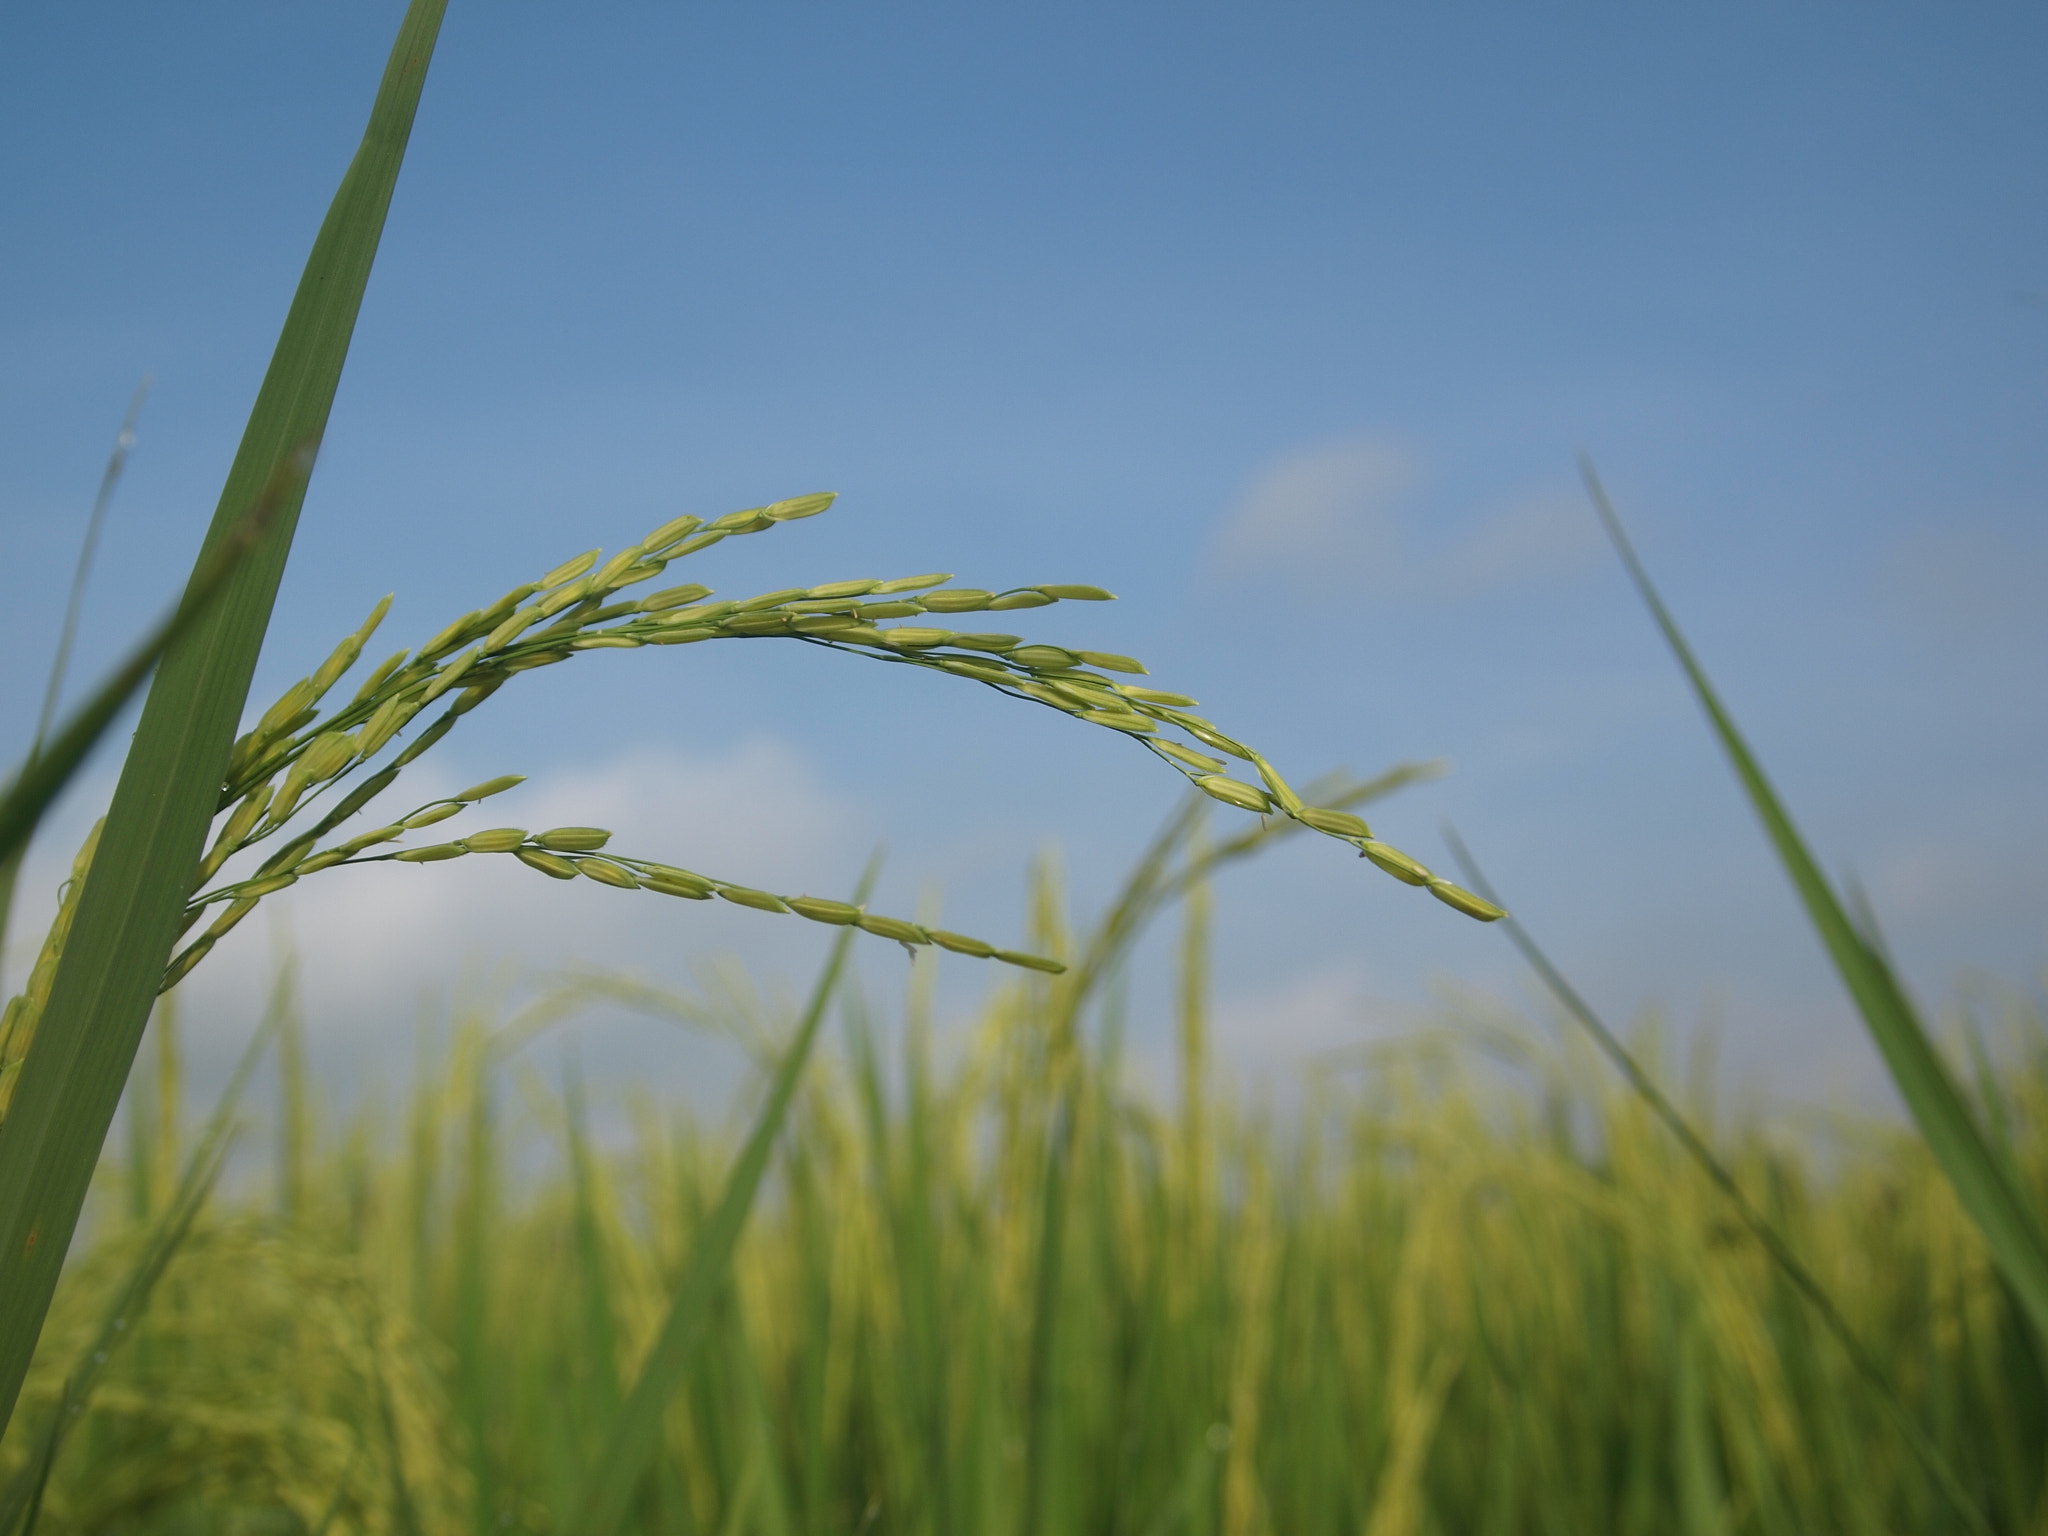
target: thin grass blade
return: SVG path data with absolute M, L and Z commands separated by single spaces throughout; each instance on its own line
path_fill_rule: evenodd
M 47 737 L 67 675 L 70 652 L 75 641 L 84 594 L 88 585 L 102 528 L 133 443 L 141 411 L 154 381 L 146 375 L 135 390 L 106 466 L 86 526 L 40 712 L 35 737 L 38 744 Z
M 2048 1339 L 2048 1242 L 2026 1197 L 1994 1153 L 1894 971 L 1879 948 L 1864 936 L 1809 852 L 1788 813 L 1700 666 L 1641 563 L 1589 460 L 1581 456 L 1581 468 L 1589 494 L 1623 564 L 1687 678 L 1921 1132 L 2023 1306 L 2039 1338 Z
M 35 1536 L 45 1493 L 57 1450 L 58 1437 L 54 1430 L 46 1438 L 35 1462 L 31 1487 L 26 1500 L 26 1508 L 17 1536 Z M 57 1411 L 59 1425 L 70 1416 L 71 1397 L 68 1381 L 60 1393 Z M 13 1531 L 14 1527 L 10 1524 L 0 1530 Z
M 1566 1013 L 1586 1031 L 1604 1055 L 1720 1193 L 1795 1292 L 1807 1304 L 1870 1387 L 1967 1529 L 1977 1536 L 1989 1536 L 1990 1526 L 1948 1461 L 1901 1398 L 1874 1354 L 1865 1346 L 1820 1280 L 1743 1188 L 1700 1133 L 1555 964 L 1508 907 L 1500 928 Z M 1504 904 L 1456 829 L 1445 826 L 1444 837 L 1470 888 L 1498 906 Z
M 248 1084 L 272 1038 L 276 1036 L 290 1006 L 291 976 L 283 971 L 275 984 L 265 1017 L 243 1051 L 182 1170 L 175 1192 L 155 1221 L 135 1261 L 106 1310 L 99 1327 L 73 1367 L 57 1415 L 50 1425 L 44 1456 L 45 1472 L 70 1431 L 76 1427 L 108 1360 L 145 1311 L 155 1287 L 183 1245 L 218 1180 L 234 1139 L 236 1113 Z M 0 1499 L 0 1531 L 9 1530 L 38 1495 L 26 1472 Z
M 48 736 L 61 694 L 101 531 L 135 437 L 137 422 L 153 381 L 147 374 L 136 389 L 106 465 L 86 526 L 29 756 L 39 755 Z M 25 845 L 19 845 L 0 858 L 0 948 L 3 948 Z
M 564 1067 L 564 1109 L 572 1178 L 572 1213 L 574 1245 L 584 1329 L 583 1355 L 588 1372 L 586 1383 L 593 1420 L 608 1420 L 619 1412 L 621 1393 L 617 1364 L 618 1348 L 617 1307 L 611 1283 L 612 1270 L 600 1202 L 601 1166 L 590 1136 L 586 1096 L 579 1063 L 573 1053 Z
M 344 1506 L 361 1455 L 360 1446 L 345 1468 L 319 1523 L 313 1527 L 310 1536 L 328 1536 Z
M 46 746 L 41 738 L 0 799 L 0 859 L 17 862 L 44 811 L 69 782 L 88 755 L 169 649 L 197 625 L 290 498 L 302 493 L 315 453 L 310 442 L 284 462 L 224 539 L 206 554 L 180 602 L 89 695 Z
M 664 1323 L 607 1436 L 605 1453 L 586 1479 L 570 1530 L 574 1536 L 615 1536 L 658 1443 L 668 1405 L 691 1368 L 729 1274 L 732 1256 L 757 1194 L 822 1021 L 838 983 L 855 928 L 841 929 L 780 1065 L 754 1127 L 728 1178 L 719 1204 L 698 1235 Z M 862 903 L 876 875 L 872 863 L 852 901 Z
M 221 780 L 292 540 L 303 493 L 303 481 L 286 494 L 213 603 L 168 647 L 142 713 L 61 966 L 0 1138 L 0 1419 L 10 1417 L 92 1174 L 162 975 L 217 804 Z M 285 466 L 324 431 L 412 125 L 446 0 L 412 0 L 401 26 L 362 141 L 317 236 L 201 553 L 201 572 Z

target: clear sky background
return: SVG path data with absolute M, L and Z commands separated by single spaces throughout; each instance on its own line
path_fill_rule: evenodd
M 1778 1094 L 1871 1093 L 1880 1074 L 1671 663 L 1598 537 L 1571 455 L 1593 452 L 1654 571 L 1824 859 L 1865 882 L 1913 981 L 1934 1000 L 1974 974 L 2036 996 L 2048 939 L 2048 90 L 2048 14 L 2036 7 L 542 5 L 452 4 L 251 703 L 258 712 L 389 590 L 388 651 L 594 543 L 616 549 L 664 519 L 831 487 L 836 510 L 674 568 L 731 594 L 852 577 L 952 570 L 967 585 L 1099 581 L 1123 600 L 1025 615 L 1034 638 L 1133 653 L 1296 776 L 1444 756 L 1454 771 L 1372 818 L 1388 840 L 1441 863 L 1440 821 L 1455 819 L 1518 911 L 1600 1006 L 1718 1027 L 1736 1074 Z M 7 578 L 0 719 L 10 757 L 25 746 L 93 486 L 136 380 L 156 381 L 92 588 L 74 680 L 87 679 L 173 595 L 212 508 L 314 231 L 359 135 L 401 4 L 77 4 L 0 16 L 0 550 Z M 632 852 L 775 888 L 839 894 L 886 841 L 885 910 L 942 887 L 948 925 L 1017 943 L 1033 852 L 1059 844 L 1080 913 L 1099 907 L 1181 785 L 1138 746 L 974 688 L 779 643 L 588 655 L 501 692 L 421 768 L 443 788 L 510 770 L 532 779 L 481 823 L 601 822 Z M 288 903 L 325 1060 L 401 1057 L 424 988 L 448 989 L 466 958 L 541 969 L 581 957 L 680 980 L 707 954 L 736 952 L 771 985 L 801 986 L 827 935 L 797 921 L 549 883 L 500 860 L 323 875 Z M 1229 875 L 1219 893 L 1220 1027 L 1240 1072 L 1271 1077 L 1316 1051 L 1410 1026 L 1448 978 L 1512 1000 L 1527 990 L 1504 940 L 1321 843 Z M 195 1016 L 225 1037 L 254 1017 L 271 941 L 254 921 L 194 979 Z M 13 974 L 114 765 L 110 756 L 41 839 L 16 926 Z M 628 1029 L 617 1063 L 650 1080 L 687 1082 L 702 1052 Z M 1154 944 L 1134 978 L 1138 1045 L 1163 1041 L 1165 954 Z M 973 961 L 945 961 L 940 995 L 958 1017 L 992 978 Z M 877 991 L 901 989 L 901 956 L 877 940 L 862 961 Z

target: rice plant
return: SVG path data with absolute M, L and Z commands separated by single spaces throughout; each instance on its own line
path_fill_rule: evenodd
M 1944 1494 L 1851 1360 L 1639 1097 L 1525 1022 L 1468 999 L 1414 1037 L 1324 1064 L 1285 1120 L 1227 1090 L 1210 1064 L 1205 903 L 1184 903 L 1173 1094 L 1134 1081 L 1114 993 L 1091 987 L 1063 1044 L 1086 954 L 1103 955 L 1249 847 L 1204 842 L 1189 814 L 1102 919 L 1073 934 L 1042 875 L 1031 942 L 1070 964 L 1063 976 L 1009 972 L 951 1050 L 914 990 L 903 1019 L 883 1023 L 843 990 L 838 1043 L 793 1092 L 766 1186 L 639 1469 L 602 1486 L 618 1529 L 697 1532 L 1054 1531 L 1204 1532 L 1867 1532 L 1960 1530 Z M 402 1103 L 369 1103 L 309 1134 L 303 1084 L 280 1095 L 271 1155 L 208 1206 L 97 1378 L 49 1473 L 39 1529 L 591 1530 L 592 1472 L 615 1455 L 611 1428 L 719 1222 L 742 1153 L 736 1129 L 642 1095 L 593 1093 L 545 1042 L 587 997 L 569 985 L 508 1016 L 481 1002 L 459 1014 Z M 1855 1128 L 1830 1155 L 1749 1121 L 1706 1134 L 1741 1191 L 1805 1258 L 1996 1531 L 2037 1529 L 2044 1488 L 2044 1400 L 2023 1311 L 1922 1140 L 1883 1124 Z M 21 1485 L 166 1212 L 181 1159 L 148 1113 L 131 1122 L 136 1156 L 103 1167 L 92 1239 L 65 1285 L 0 1459 L 0 1488 Z M 2001 1100 L 2023 1177 L 2047 1174 L 2048 1035 L 2025 1013 L 2013 1015 Z M 759 1044 L 767 1066 L 810 1013 Z M 1656 1037 L 1638 1032 L 1632 1049 L 1657 1075 Z
M 360 146 L 316 240 L 183 600 L 45 749 L 41 742 L 0 800 L 0 870 L 8 870 L 45 807 L 153 667 L 156 672 L 106 820 L 89 838 L 36 971 L 0 1024 L 0 1423 L 10 1412 L 155 995 L 182 979 L 262 898 L 331 867 L 384 860 L 424 863 L 496 852 L 544 875 L 687 899 L 713 899 L 1050 972 L 1059 961 L 880 914 L 832 897 L 779 895 L 673 864 L 608 852 L 603 828 L 484 828 L 447 842 L 386 847 L 519 783 L 507 774 L 319 846 L 396 783 L 405 768 L 517 674 L 599 651 L 780 637 L 970 681 L 1131 737 L 1217 800 L 1259 815 L 1275 814 L 1349 845 L 1382 870 L 1483 921 L 1500 912 L 1372 835 L 1356 815 L 1305 801 L 1264 757 L 1195 713 L 1192 698 L 1115 680 L 1146 671 L 1132 658 L 888 619 L 1020 610 L 1111 595 L 1090 585 L 1044 584 L 999 590 L 945 587 L 949 575 L 846 581 L 719 602 L 695 582 L 627 600 L 617 595 L 716 543 L 824 512 L 831 495 L 800 496 L 706 520 L 679 515 L 606 560 L 594 549 L 564 562 L 370 670 L 349 703 L 321 716 L 323 699 L 357 663 L 391 599 L 238 738 L 236 733 L 439 31 L 446 0 L 413 0 L 401 25 Z M 200 890 L 229 860 L 275 838 L 280 846 L 247 875 Z M 451 694 L 446 710 L 380 767 L 370 766 L 424 709 Z M 1252 767 L 1259 784 L 1225 773 L 1225 760 L 1160 734 L 1163 726 Z M 363 775 L 316 818 L 321 799 L 361 769 Z M 172 948 L 216 905 L 223 909 L 173 957 Z
M 2033 1530 L 2042 1522 L 2048 1247 L 2040 1222 L 2040 1028 L 2025 1026 L 2023 1074 L 1980 1070 L 1981 1120 L 1891 970 L 1875 928 L 1823 878 L 1587 473 L 1623 559 L 1682 665 L 1912 1110 L 1922 1138 L 1884 1137 L 1830 1183 L 1801 1152 L 1750 1133 L 1713 1146 L 1608 1034 L 1637 1097 L 1615 1097 L 1513 1036 L 1551 1114 L 1477 1084 L 1439 1038 L 1384 1060 L 1368 1088 L 1321 1087 L 1286 1131 L 1212 1088 L 1208 1066 L 1204 882 L 1226 863 L 1305 830 L 1483 922 L 1504 912 L 1376 838 L 1355 807 L 1413 776 L 1293 787 L 1269 761 L 1125 658 L 951 623 L 1111 595 L 1074 582 L 968 588 L 937 572 L 721 598 L 698 581 L 636 594 L 679 559 L 827 511 L 829 493 L 668 521 L 617 552 L 584 551 L 372 666 L 338 705 L 391 600 L 237 735 L 446 2 L 412 0 L 354 160 L 323 225 L 180 603 L 61 725 L 47 720 L 0 801 L 0 922 L 14 864 L 43 811 L 126 703 L 154 676 L 110 812 L 79 852 L 33 972 L 0 1019 L 0 1532 L 21 1528 L 616 1532 L 1184 1532 Z M 1103 919 L 1077 938 L 1041 879 L 1031 935 L 1014 948 L 866 909 L 865 897 L 772 892 L 611 844 L 598 826 L 434 828 L 518 787 L 512 772 L 403 810 L 376 809 L 412 764 L 523 673 L 602 652 L 771 639 L 976 684 L 1129 738 L 1200 792 L 1168 823 Z M 765 1087 L 743 1139 L 641 1104 L 630 1146 L 601 1142 L 574 1074 L 509 1124 L 502 1081 L 538 1030 L 577 1005 L 568 992 L 525 1020 L 466 1019 L 440 1072 L 417 1083 L 403 1139 L 372 1109 L 316 1142 L 288 985 L 202 1138 L 178 1145 L 175 1038 L 159 1023 L 159 1114 L 138 1097 L 125 1175 L 101 1157 L 152 1008 L 267 897 L 342 867 L 495 855 L 516 872 L 798 917 L 842 930 L 801 1016 L 763 1049 Z M 888 1045 L 841 982 L 860 933 L 903 944 L 927 975 L 941 950 L 1009 966 L 964 1058 L 941 1066 L 918 1011 Z M 1129 1086 L 1105 986 L 1145 924 L 1184 900 L 1177 1111 Z M 284 1073 L 273 1199 L 212 1198 L 254 1053 L 275 1039 Z M 517 1136 L 556 1138 L 560 1177 L 520 1183 Z M 1199 831 L 1213 802 L 1260 818 L 1213 845 Z M 806 1075 L 835 1002 L 845 1050 L 824 1076 Z M 97 1168 L 102 1208 L 73 1269 L 63 1267 Z

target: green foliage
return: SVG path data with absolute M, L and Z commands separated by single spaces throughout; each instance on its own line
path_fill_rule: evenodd
M 161 1208 L 153 1197 L 158 1163 L 175 1164 L 179 1154 L 173 1116 L 165 1115 L 162 1136 L 138 1134 L 130 1166 L 132 1215 L 147 1231 L 123 1281 L 114 1289 L 99 1325 L 66 1376 L 58 1410 L 45 1426 L 34 1479 L 19 1478 L 0 1495 L 0 1531 L 11 1531 L 24 1519 L 33 1524 L 49 1466 L 89 1405 L 101 1373 L 130 1330 L 145 1314 L 156 1285 L 184 1244 L 217 1183 L 233 1141 L 242 1096 L 271 1039 L 283 1021 L 291 994 L 291 972 L 279 975 L 268 1016 L 252 1038 Z M 176 1053 L 169 1013 L 160 1025 L 167 1048 L 159 1066 L 159 1086 L 166 1101 L 176 1094 Z
M 698 583 L 622 599 L 682 557 L 827 510 L 829 493 L 667 523 L 608 559 L 588 550 L 390 658 L 323 716 L 390 602 L 233 741 L 438 32 L 443 0 L 412 0 L 358 152 L 322 226 L 184 598 L 0 793 L 0 927 L 17 860 L 41 813 L 154 668 L 157 673 L 109 816 L 80 853 L 34 973 L 0 1020 L 0 1422 L 26 1401 L 0 1445 L 0 1536 L 21 1530 L 527 1531 L 1145 1533 L 1576 1531 L 1784 1532 L 2033 1527 L 2044 1504 L 2048 1244 L 2037 1215 L 2048 1079 L 2040 1051 L 2010 1089 L 1971 1033 L 1988 1135 L 1933 1044 L 1874 933 L 1822 876 L 1586 472 L 1624 561 L 1679 659 L 1926 1139 L 1884 1141 L 1824 1183 L 1804 1155 L 1752 1134 L 1715 1146 L 1515 933 L 1638 1095 L 1612 1098 L 1546 1062 L 1547 1116 L 1475 1085 L 1440 1037 L 1383 1061 L 1370 1093 L 1319 1082 L 1288 1131 L 1208 1088 L 1205 880 L 1226 863 L 1303 830 L 1348 844 L 1378 869 L 1486 922 L 1503 911 L 1375 838 L 1354 807 L 1427 770 L 1294 789 L 1264 757 L 1141 676 L 1135 658 L 916 621 L 1110 598 L 1089 585 L 953 588 L 946 574 L 846 581 L 719 602 Z M 1076 941 L 1050 878 L 1038 885 L 1029 953 L 829 898 L 779 894 L 612 850 L 601 827 L 487 828 L 396 846 L 521 782 L 506 774 L 365 831 L 344 830 L 473 710 L 525 672 L 597 653 L 760 638 L 790 641 L 969 681 L 1127 736 L 1194 786 L 1101 922 Z M 781 1040 L 752 1042 L 771 1076 L 753 1128 L 731 1163 L 703 1127 L 641 1104 L 630 1147 L 595 1136 L 581 1083 L 526 1094 L 565 1149 L 562 1178 L 527 1178 L 529 1126 L 505 1126 L 500 1079 L 535 1034 L 618 982 L 557 995 L 500 1029 L 469 1020 L 450 1059 L 420 1077 L 404 1145 L 370 1111 L 320 1146 L 288 987 L 178 1178 L 176 1041 L 162 1016 L 156 1123 L 138 1094 L 127 1172 L 59 1292 L 59 1273 L 155 995 L 173 986 L 266 897 L 327 869 L 497 854 L 545 876 L 797 916 L 843 930 L 807 1009 Z M 965 1058 L 939 1067 L 915 997 L 897 1064 L 851 997 L 845 1061 L 804 1079 L 856 930 L 901 943 L 929 969 L 940 949 L 1026 971 L 993 996 Z M 1111 983 L 1143 927 L 1184 897 L 1177 1118 L 1125 1083 Z M 275 1035 L 283 1073 L 273 1201 L 210 1203 L 255 1051 Z M 1210 800 L 1262 818 L 1217 845 L 1200 834 Z
M 51 1470 L 40 1530 L 590 1530 L 583 1498 L 617 1444 L 618 1407 L 657 1353 L 679 1291 L 711 1298 L 643 1471 L 611 1467 L 606 1497 L 627 1531 L 1015 1533 L 1035 1487 L 1044 1530 L 1247 1536 L 1262 1532 L 1880 1532 L 1949 1529 L 1949 1504 L 1853 1361 L 1639 1096 L 1604 1089 L 1588 1055 L 1547 1049 L 1471 1003 L 1410 1040 L 1326 1066 L 1286 1124 L 1207 1084 L 1200 903 L 1191 908 L 1178 1039 L 1186 1096 L 1171 1111 L 1121 1074 L 1113 992 L 1078 1010 L 1070 993 L 1109 929 L 1212 859 L 1186 825 L 1094 929 L 1068 938 L 1044 883 L 1036 937 L 1071 962 L 1067 975 L 1002 984 L 958 1051 L 936 1050 L 922 1003 L 885 1031 L 846 996 L 844 1044 L 792 1096 L 761 1203 L 733 1247 L 728 1285 L 689 1284 L 729 1233 L 730 1191 L 754 1174 L 737 1138 L 643 1098 L 587 1106 L 579 1083 L 555 1092 L 516 1057 L 580 1000 L 550 995 L 510 1021 L 465 1017 L 399 1117 L 369 1106 L 308 1145 L 289 1214 L 261 1169 L 201 1217 Z M 1754 1128 L 1710 1136 L 1740 1193 L 1800 1254 L 1999 1531 L 2032 1529 L 2048 1472 L 2048 1411 L 2022 1311 L 1922 1141 L 1872 1128 L 1821 1161 Z M 109 1161 L 93 1240 L 61 1294 L 16 1427 L 0 1448 L 0 1479 L 33 1478 L 43 1430 L 150 1230 Z M 2036 1189 L 2048 1172 L 2048 1030 L 2024 1018 L 1998 1055 L 2015 1170 Z M 765 1065 L 806 1036 L 722 1015 Z M 1513 1089 L 1476 1067 L 1475 1045 L 1528 1071 Z

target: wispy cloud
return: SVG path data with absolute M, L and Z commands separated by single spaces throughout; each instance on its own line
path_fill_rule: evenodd
M 1221 570 L 1271 569 L 1353 578 L 1366 569 L 1398 567 L 1403 559 L 1400 510 L 1407 495 L 1420 479 L 1420 465 L 1405 449 L 1388 441 L 1358 440 L 1310 444 L 1280 457 L 1255 476 L 1227 516 L 1215 542 L 1216 563 Z
M 1408 1033 L 1420 1024 L 1420 1014 L 1388 1002 L 1354 965 L 1317 968 L 1262 991 L 1224 995 L 1216 1006 L 1213 1026 L 1217 1053 L 1224 1067 L 1244 1080 L 1280 1082 L 1331 1057 Z
M 1896 543 L 1878 578 L 1881 600 L 1923 630 L 1947 637 L 1987 640 L 2038 627 L 2044 613 L 2039 594 L 2048 586 L 2048 543 L 2033 529 L 2013 526 L 2013 521 L 1974 517 L 1944 517 L 1939 523 L 1914 530 Z
M 1601 556 L 1600 534 L 1582 495 L 1550 491 L 1514 497 L 1483 511 L 1429 561 L 1426 588 L 1447 597 L 1475 597 L 1527 582 L 1561 579 L 1587 567 Z
M 1599 553 L 1598 531 L 1581 495 L 1566 484 L 1513 493 L 1444 516 L 1434 515 L 1428 505 L 1429 477 L 1418 454 L 1392 440 L 1364 438 L 1306 444 L 1280 455 L 1255 474 L 1220 523 L 1212 547 L 1212 569 L 1219 575 L 1282 573 L 1315 589 L 1370 587 L 1376 596 L 1459 601 L 1530 581 L 1559 579 L 1589 564 Z

